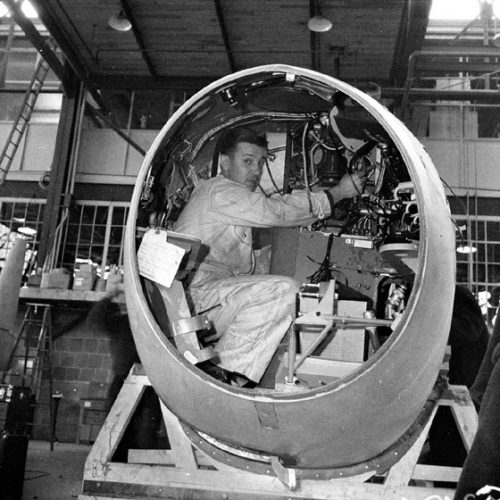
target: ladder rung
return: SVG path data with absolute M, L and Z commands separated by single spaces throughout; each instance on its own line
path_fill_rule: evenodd
M 50 67 L 46 60 L 41 58 L 38 63 L 34 73 L 28 90 L 25 95 L 23 106 L 13 127 L 6 145 L 0 157 L 0 164 L 5 164 L 5 168 L 0 168 L 1 175 L 0 178 L 0 184 L 2 184 L 10 168 L 11 164 L 20 142 L 26 125 L 30 118 L 38 96 L 41 91 L 43 84 Z M 56 46 L 53 40 L 49 40 L 48 45 L 54 51 Z M 12 145 L 12 154 L 7 154 L 8 147 Z M 25 120 L 20 128 L 18 125 L 19 120 Z M 18 137 L 13 138 L 17 132 Z M 7 162 L 3 161 L 7 158 Z

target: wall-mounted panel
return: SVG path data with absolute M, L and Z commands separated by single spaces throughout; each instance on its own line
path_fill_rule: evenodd
M 458 141 L 450 139 L 442 139 L 420 138 L 438 171 L 440 177 L 450 185 L 456 187 L 464 185 L 464 177 L 461 156 L 461 152 Z
M 77 172 L 81 174 L 112 175 L 124 175 L 124 167 L 126 155 L 126 142 L 118 136 L 116 132 L 111 129 L 88 129 L 82 131 L 78 155 Z
M 50 170 L 53 160 L 58 124 L 30 124 L 26 131 L 25 138 L 25 142 L 23 158 L 21 169 L 24 172 L 44 172 Z

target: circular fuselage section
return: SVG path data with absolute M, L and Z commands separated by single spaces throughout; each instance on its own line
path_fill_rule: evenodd
M 454 237 L 450 215 L 439 177 L 421 144 L 383 104 L 341 81 L 304 69 L 274 64 L 243 71 L 214 82 L 187 101 L 167 122 L 146 157 L 135 188 L 126 235 L 126 297 L 133 334 L 142 363 L 158 396 L 186 425 L 211 446 L 221 443 L 221 457 L 229 450 L 245 460 L 265 461 L 275 456 L 284 465 L 306 470 L 346 468 L 366 463 L 373 464 L 412 430 L 421 415 L 438 375 L 449 331 L 454 289 Z M 329 216 L 302 227 L 253 228 L 255 250 L 266 257 L 262 265 L 266 273 L 293 278 L 301 284 L 291 336 L 285 336 L 262 380 L 254 388 L 239 388 L 220 382 L 201 368 L 215 349 L 203 335 L 205 325 L 189 302 L 189 280 L 203 258 L 202 247 L 175 233 L 175 224 L 196 186 L 220 174 L 218 140 L 229 128 L 245 126 L 267 137 L 268 154 L 258 189 L 264 197 L 277 198 L 296 192 L 316 193 L 336 186 L 344 176 L 364 175 L 367 179 L 361 191 L 351 198 L 338 203 Z M 156 283 L 154 273 L 144 271 L 137 261 L 146 259 L 148 269 L 155 265 L 143 242 L 153 234 L 164 234 L 167 240 L 185 250 L 171 287 Z

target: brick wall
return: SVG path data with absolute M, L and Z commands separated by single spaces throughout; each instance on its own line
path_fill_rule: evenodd
M 126 315 L 122 313 L 117 305 L 108 301 L 102 301 L 92 307 L 86 315 L 79 312 L 53 310 L 54 337 L 52 358 L 53 394 L 59 392 L 62 396 L 58 404 L 55 435 L 59 442 L 75 442 L 77 438 L 81 399 L 105 399 L 108 409 L 114 400 L 123 380 L 128 373 L 133 362 L 137 360 L 135 348 Z M 48 378 L 44 376 L 34 418 L 32 437 L 36 439 L 48 440 L 50 436 L 49 415 L 49 387 Z M 64 324 L 77 323 L 67 331 Z

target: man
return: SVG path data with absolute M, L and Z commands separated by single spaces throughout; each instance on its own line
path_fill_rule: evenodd
M 448 342 L 451 348 L 448 376 L 449 383 L 455 385 L 464 385 L 471 389 L 481 366 L 487 348 L 490 335 L 482 314 L 481 307 L 473 294 L 464 286 L 456 285 L 454 299 L 453 311 Z M 443 406 L 438 409 L 429 432 L 429 442 L 430 452 L 428 456 L 429 462 L 434 465 L 457 467 L 462 467 L 467 454 L 453 415 L 449 407 Z
M 266 138 L 246 128 L 235 128 L 224 134 L 219 143 L 221 174 L 198 185 L 176 223 L 175 231 L 199 238 L 208 248 L 208 253 L 193 277 L 189 289 L 197 314 L 206 314 L 215 327 L 215 349 L 218 355 L 217 365 L 232 375 L 231 380 L 242 386 L 246 380 L 258 383 L 278 346 L 290 326 L 295 314 L 295 299 L 298 288 L 296 281 L 288 277 L 266 274 L 255 274 L 255 257 L 252 246 L 252 228 L 265 228 L 279 226 L 304 226 L 330 215 L 334 205 L 343 199 L 353 197 L 361 192 L 366 178 L 362 174 L 345 175 L 336 186 L 324 191 L 310 193 L 302 192 L 269 198 L 257 190 L 267 156 L 267 143 Z
M 483 497 L 475 494 L 478 490 L 486 486 L 494 487 L 492 495 L 487 498 L 498 498 L 500 491 L 500 358 L 500 321 L 497 313 L 497 319 L 485 354 L 470 392 L 473 401 L 479 409 L 478 426 L 471 448 L 464 464 L 454 496 L 454 500 L 459 500 Z

